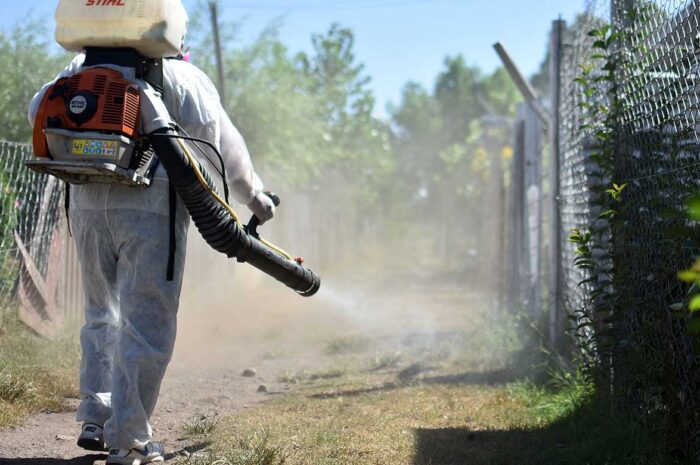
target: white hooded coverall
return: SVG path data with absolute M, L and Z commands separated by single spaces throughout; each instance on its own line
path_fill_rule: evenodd
M 128 449 L 145 446 L 151 439 L 152 431 L 149 419 L 154 410 L 163 376 L 172 354 L 176 333 L 176 319 L 185 261 L 185 249 L 189 215 L 178 197 L 176 211 L 176 235 L 177 243 L 173 281 L 166 280 L 170 236 L 169 211 L 169 181 L 161 165 L 156 172 L 151 186 L 146 189 L 114 184 L 90 184 L 71 187 L 70 220 L 81 268 L 85 299 L 85 323 L 80 335 L 82 350 L 80 377 L 81 400 L 76 420 L 104 426 L 104 440 L 112 448 Z M 190 136 L 207 140 L 219 148 L 223 156 L 231 193 L 237 201 L 248 205 L 262 190 L 262 183 L 254 171 L 245 143 L 221 106 L 218 93 L 209 78 L 194 66 L 184 61 L 168 59 L 164 61 L 164 103 L 170 115 Z M 45 86 L 34 96 L 29 109 L 29 120 L 32 125 L 43 95 L 55 80 Z M 81 70 L 85 57 L 79 54 L 56 79 L 73 75 Z M 132 70 L 117 68 L 127 76 Z

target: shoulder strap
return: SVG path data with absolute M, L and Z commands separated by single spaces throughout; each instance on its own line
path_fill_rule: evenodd
M 70 223 L 69 211 L 70 201 L 70 183 L 64 182 L 65 187 L 64 202 L 64 207 L 67 225 L 69 236 L 72 237 L 72 233 Z
M 169 183 L 169 226 L 170 230 L 169 237 L 169 254 L 167 268 L 167 281 L 174 281 L 174 273 L 175 257 L 177 249 L 176 224 L 177 198 L 177 194 L 173 184 L 170 180 Z

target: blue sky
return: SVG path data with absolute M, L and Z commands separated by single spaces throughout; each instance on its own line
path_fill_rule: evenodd
M 402 86 L 409 80 L 417 81 L 431 89 L 446 56 L 461 53 L 469 64 L 477 65 L 489 73 L 500 63 L 491 46 L 497 41 L 502 41 L 524 73 L 530 74 L 536 71 L 544 55 L 551 21 L 560 16 L 569 23 L 583 7 L 583 0 L 540 0 L 533 2 L 518 0 L 487 1 L 481 0 L 338 0 L 334 1 L 312 0 L 220 0 L 221 14 L 225 19 L 241 23 L 243 28 L 236 34 L 241 44 L 251 42 L 271 21 L 282 20 L 280 38 L 292 51 L 308 50 L 312 33 L 325 31 L 333 21 L 352 28 L 356 36 L 356 58 L 365 64 L 379 103 L 378 113 L 383 114 L 388 101 L 398 102 Z M 7 28 L 30 13 L 34 19 L 46 20 L 47 27 L 53 31 L 53 12 L 58 0 L 29 0 L 24 2 L 4 1 L 0 7 L 0 27 Z M 203 3 L 199 0 L 183 0 L 191 13 Z

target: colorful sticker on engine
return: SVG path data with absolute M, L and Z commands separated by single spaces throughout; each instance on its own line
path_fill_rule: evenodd
M 119 144 L 117 141 L 104 140 L 74 139 L 72 146 L 72 154 L 85 156 L 112 157 L 116 156 L 118 152 Z

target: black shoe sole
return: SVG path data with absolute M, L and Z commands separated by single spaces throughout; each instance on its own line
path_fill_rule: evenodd
M 95 439 L 83 438 L 78 438 L 77 445 L 83 449 L 90 451 L 107 452 L 109 449 L 105 447 L 104 443 L 100 441 Z

